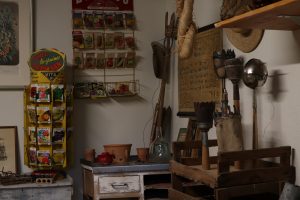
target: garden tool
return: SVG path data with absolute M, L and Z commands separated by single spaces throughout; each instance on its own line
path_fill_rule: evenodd
M 208 132 L 211 127 L 212 129 L 213 121 L 213 115 L 215 108 L 215 103 L 213 102 L 195 102 L 194 104 L 196 120 L 197 122 L 197 126 L 200 130 L 202 134 L 202 168 L 206 170 L 210 169 L 209 153 L 208 138 Z
M 243 80 L 246 86 L 250 87 L 253 91 L 253 149 L 258 149 L 258 139 L 257 120 L 257 109 L 256 92 L 256 88 L 259 87 L 263 86 L 267 79 L 268 75 L 267 69 L 265 63 L 258 59 L 250 59 L 246 64 L 243 73 Z

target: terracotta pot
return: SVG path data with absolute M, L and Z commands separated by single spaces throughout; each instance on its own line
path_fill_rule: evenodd
M 136 148 L 138 159 L 139 161 L 143 162 L 147 162 L 149 159 L 149 148 Z
M 132 144 L 110 144 L 108 145 L 102 145 L 104 146 L 104 150 L 109 153 L 115 156 L 113 160 L 113 163 L 124 163 L 128 161 L 130 156 L 130 152 Z

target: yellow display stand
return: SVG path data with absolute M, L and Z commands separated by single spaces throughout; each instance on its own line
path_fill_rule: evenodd
M 42 49 L 33 53 L 28 61 L 31 71 L 31 84 L 25 89 L 24 96 L 24 117 L 24 131 L 25 135 L 24 139 L 25 151 L 24 150 L 25 157 L 24 158 L 25 164 L 31 168 L 38 169 L 62 169 L 67 167 L 67 141 L 69 137 L 68 131 L 71 126 L 72 98 L 72 88 L 67 88 L 64 78 L 64 68 L 66 64 L 66 59 L 65 54 L 55 49 Z

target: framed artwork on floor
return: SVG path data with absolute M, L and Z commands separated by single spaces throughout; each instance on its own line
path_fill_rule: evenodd
M 30 80 L 30 70 L 27 62 L 32 52 L 32 0 L 0 0 L 0 88 L 21 88 L 29 84 Z
M 18 172 L 17 167 L 17 127 L 15 126 L 0 126 L 0 170 L 4 172 L 10 172 L 14 173 Z

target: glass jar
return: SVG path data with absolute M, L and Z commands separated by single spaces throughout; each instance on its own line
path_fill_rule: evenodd
M 155 140 L 151 143 L 150 148 L 150 158 L 149 158 L 151 162 L 167 162 L 169 161 L 171 157 L 169 147 L 169 143 L 166 141 L 164 139 L 162 135 L 161 127 L 156 127 L 156 136 Z

